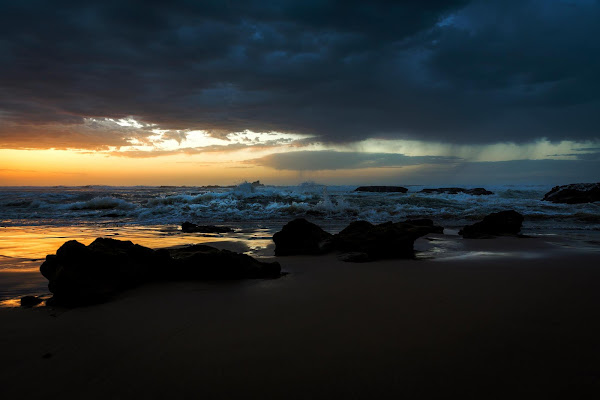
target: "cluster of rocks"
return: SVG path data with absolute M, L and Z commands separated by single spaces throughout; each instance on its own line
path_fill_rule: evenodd
M 544 197 L 542 200 L 557 203 L 565 203 L 570 204 L 587 203 L 600 201 L 600 183 L 581 183 L 579 184 L 572 184 L 553 187 Z
M 432 220 L 428 219 L 407 220 L 403 222 L 375 224 L 365 221 L 359 221 L 353 222 L 336 235 L 327 232 L 317 225 L 302 218 L 298 218 L 286 224 L 282 229 L 273 236 L 273 240 L 276 246 L 275 251 L 275 256 L 304 255 L 318 255 L 336 251 L 342 253 L 341 259 L 345 261 L 364 262 L 382 259 L 409 258 L 414 257 L 414 240 L 430 233 L 443 233 L 443 227 L 435 225 Z M 490 214 L 481 221 L 464 227 L 459 234 L 468 239 L 492 238 L 498 236 L 519 235 L 524 217 L 514 210 L 510 210 Z
M 463 193 L 471 195 L 491 195 L 494 193 L 483 188 L 475 188 L 471 189 L 461 188 L 449 187 L 447 188 L 426 188 L 421 190 L 420 193 L 426 193 L 449 194 L 456 194 Z
M 104 301 L 114 294 L 126 289 L 146 282 L 176 280 L 203 280 L 224 279 L 275 278 L 280 276 L 281 268 L 278 262 L 269 263 L 259 261 L 249 256 L 204 245 L 196 245 L 185 247 L 155 250 L 126 241 L 104 238 L 99 238 L 87 246 L 73 240 L 64 243 L 54 255 L 48 255 L 40 268 L 41 274 L 49 280 L 49 289 L 53 296 L 49 303 L 73 306 Z
M 352 223 L 338 234 L 332 235 L 316 225 L 300 217 L 288 223 L 272 237 L 276 245 L 275 256 L 324 254 L 333 251 L 337 251 L 349 254 L 345 261 L 368 261 L 391 258 L 414 258 L 414 250 L 413 246 L 416 239 L 429 233 L 442 233 L 444 228 L 434 225 L 433 221 L 427 219 L 417 220 L 408 220 L 404 222 L 393 223 L 391 222 L 375 225 L 365 221 L 357 221 Z
M 87 246 L 74 240 L 66 242 L 52 255 L 48 255 L 40 268 L 41 274 L 49 280 L 49 289 L 53 296 L 49 303 L 72 306 L 100 302 L 125 289 L 147 282 L 179 280 L 209 280 L 263 278 L 275 278 L 280 276 L 281 268 L 278 262 L 261 262 L 247 255 L 200 245 L 155 250 L 126 241 L 104 238 L 99 238 Z M 336 251 L 341 253 L 343 261 L 362 262 L 383 259 L 414 258 L 414 243 L 416 239 L 430 233 L 443 233 L 443 228 L 434 224 L 430 219 L 407 220 L 403 222 L 375 224 L 365 221 L 354 221 L 337 234 L 332 234 L 301 217 L 288 223 L 273 236 L 276 256 L 301 255 L 317 255 Z M 465 238 L 487 238 L 502 235 L 519 235 L 524 217 L 515 211 L 509 210 L 488 215 L 481 221 L 463 228 L 459 233 Z M 32 306 L 42 301 L 32 296 L 28 296 L 21 301 L 24 306 Z

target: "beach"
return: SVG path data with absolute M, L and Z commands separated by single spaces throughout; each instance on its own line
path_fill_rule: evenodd
M 88 1 L 2 1 L 0 8 L 0 395 L 0 400 L 224 399 L 257 400 L 600 399 L 600 33 L 600 0 L 448 1 Z
M 600 32 L 600 0 L 522 1 L 177 1 L 87 1 L 3 1 L 0 7 L 0 395 L 0 400 L 225 399 L 261 400 L 600 399 Z
M 464 240 L 455 235 L 431 235 L 417 240 L 414 247 L 421 250 L 417 259 L 351 263 L 341 262 L 335 254 L 316 256 L 266 257 L 280 262 L 284 275 L 278 279 L 225 282 L 173 282 L 147 285 L 125 292 L 106 304 L 70 309 L 49 307 L 0 309 L 0 340 L 3 355 L 0 389 L 3 398 L 250 398 L 413 398 L 459 396 L 466 398 L 577 398 L 590 391 L 600 394 L 600 348 L 597 338 L 600 333 L 600 294 L 597 289 L 600 254 L 592 245 L 588 250 L 538 238 L 501 238 L 485 240 Z

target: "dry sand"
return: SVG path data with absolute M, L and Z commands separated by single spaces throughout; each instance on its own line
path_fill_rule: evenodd
M 428 250 L 423 259 L 356 264 L 339 262 L 335 256 L 278 258 L 288 275 L 279 279 L 221 283 L 194 282 L 159 284 L 134 289 L 103 305 L 67 310 L 47 308 L 21 309 L 0 309 L 0 344 L 1 348 L 0 399 L 21 399 L 236 398 L 316 399 L 347 398 L 439 398 L 453 396 L 482 399 L 533 398 L 580 398 L 592 390 L 591 399 L 600 395 L 600 252 L 575 250 L 534 239 L 507 238 L 478 241 L 459 241 L 438 236 L 438 242 L 421 240 L 418 247 Z

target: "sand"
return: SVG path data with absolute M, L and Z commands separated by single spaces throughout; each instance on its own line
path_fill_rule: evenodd
M 1 348 L 0 399 L 59 398 L 63 399 L 188 398 L 330 399 L 335 398 L 438 398 L 454 396 L 482 399 L 531 398 L 577 398 L 592 390 L 591 398 L 600 394 L 600 253 L 551 244 L 538 239 L 505 238 L 479 241 L 459 241 L 433 235 L 434 241 L 420 240 L 417 247 L 426 250 L 420 259 L 355 264 L 339 262 L 335 255 L 278 258 L 287 275 L 279 279 L 236 282 L 188 282 L 148 285 L 132 290 L 105 304 L 69 310 L 45 307 L 30 309 L 0 309 L 0 344 Z

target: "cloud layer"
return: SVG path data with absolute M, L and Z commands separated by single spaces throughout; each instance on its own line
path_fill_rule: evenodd
M 312 171 L 323 170 L 353 169 L 374 168 L 393 168 L 413 165 L 430 164 L 438 164 L 455 163 L 461 160 L 454 157 L 424 156 L 407 156 L 402 154 L 382 153 L 347 152 L 329 151 L 299 151 L 284 153 L 276 153 L 257 159 L 250 160 L 247 162 L 254 165 L 265 166 L 280 170 Z
M 425 2 L 287 1 L 272 3 L 260 1 L 227 1 L 190 2 L 44 1 L 10 2 L 3 5 L 0 20 L 0 138 L 3 147 L 33 146 L 95 148 L 124 145 L 132 132 L 86 125 L 86 119 L 135 117 L 138 121 L 171 130 L 203 129 L 215 136 L 247 130 L 258 132 L 278 131 L 315 135 L 323 142 L 343 143 L 372 137 L 429 140 L 457 143 L 529 142 L 538 138 L 580 140 L 597 139 L 600 122 L 600 80 L 597 76 L 600 65 L 600 4 L 595 1 L 456 1 Z M 137 137 L 153 134 L 148 130 L 140 130 Z

